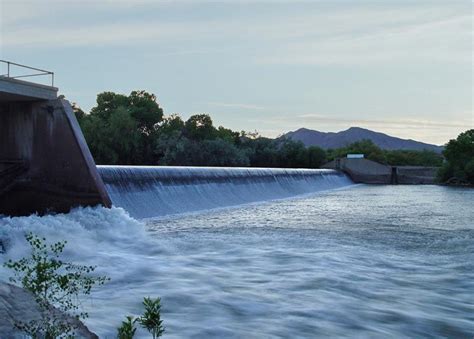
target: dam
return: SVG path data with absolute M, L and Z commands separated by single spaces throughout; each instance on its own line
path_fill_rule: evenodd
M 348 186 L 354 183 L 346 175 L 338 171 L 321 169 L 289 169 L 267 168 L 194 167 L 136 166 L 98 166 L 98 170 L 103 180 L 114 205 L 125 209 L 133 218 L 148 218 L 234 206 L 251 203 L 285 198 Z
M 151 218 L 285 198 L 337 188 L 357 183 L 382 184 L 433 183 L 433 170 L 424 168 L 395 168 L 363 159 L 339 159 L 325 165 L 325 169 L 232 168 L 204 167 L 124 166 L 96 166 L 70 104 L 57 96 L 58 88 L 54 86 L 54 73 L 49 71 L 5 61 L 0 61 L 7 66 L 7 72 L 0 77 L 0 214 L 13 216 L 69 212 L 73 207 L 102 205 L 122 207 L 134 218 Z M 51 82 L 45 84 L 30 81 L 31 77 L 48 76 Z M 27 72 L 14 73 L 18 68 Z
M 102 205 L 106 207 L 116 206 L 124 208 L 132 216 L 138 218 L 149 218 L 284 198 L 350 185 L 352 182 L 345 174 L 332 170 L 250 168 L 155 167 L 133 166 L 96 166 L 70 104 L 67 100 L 57 97 L 58 88 L 54 86 L 54 72 L 6 61 L 0 60 L 0 64 L 6 65 L 8 71 L 0 77 L 0 215 L 14 216 L 39 215 L 69 212 L 73 207 Z M 29 81 L 40 76 L 49 77 L 50 82 L 45 84 Z
M 407 184 L 434 183 L 434 169 L 422 168 L 390 167 L 365 159 L 339 159 L 326 164 L 323 169 L 236 168 L 139 166 L 96 166 L 70 104 L 57 96 L 58 88 L 54 86 L 54 73 L 49 71 L 5 61 L 0 61 L 7 66 L 7 72 L 0 77 L 0 214 L 13 216 L 69 212 L 73 207 L 102 205 L 108 207 L 115 206 L 124 208 L 133 218 L 151 218 L 291 197 L 346 186 L 355 183 L 384 184 Z M 50 83 L 30 82 L 31 77 L 48 76 Z M 15 73 L 18 68 L 26 72 Z

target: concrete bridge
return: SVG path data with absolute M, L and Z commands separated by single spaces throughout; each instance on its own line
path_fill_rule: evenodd
M 54 85 L 54 74 L 48 71 L 8 62 L 0 61 L 8 65 L 8 73 L 0 76 L 0 214 L 13 216 L 26 215 L 34 213 L 42 214 L 52 212 L 67 212 L 72 208 L 78 206 L 91 206 L 100 204 L 109 207 L 111 203 L 71 107 L 68 101 L 56 98 L 58 89 Z M 20 79 L 40 75 L 51 76 L 51 85 L 44 85 Z M 11 71 L 12 66 L 25 68 L 33 73 L 14 76 Z

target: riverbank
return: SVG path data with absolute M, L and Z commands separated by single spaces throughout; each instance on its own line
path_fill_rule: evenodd
M 27 322 L 39 319 L 41 318 L 39 311 L 34 298 L 32 294 L 23 289 L 8 283 L 0 281 L 0 338 L 25 338 L 25 333 L 15 328 L 15 322 L 19 320 L 23 322 Z M 74 324 L 77 328 L 75 334 L 75 338 L 98 339 L 98 336 L 93 333 L 81 322 L 73 317 L 65 316 L 71 324 Z

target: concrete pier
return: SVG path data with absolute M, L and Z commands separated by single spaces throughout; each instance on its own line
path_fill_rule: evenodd
M 13 216 L 61 212 L 67 212 L 72 208 L 78 206 L 91 206 L 100 204 L 110 208 L 111 202 L 96 167 L 68 100 L 57 99 L 57 88 L 41 85 L 0 76 L 0 214 Z

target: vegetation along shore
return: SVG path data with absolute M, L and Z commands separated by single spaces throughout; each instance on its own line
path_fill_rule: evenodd
M 216 127 L 208 114 L 195 114 L 185 121 L 177 114 L 166 116 L 155 95 L 144 91 L 133 91 L 128 95 L 106 92 L 98 94 L 96 105 L 86 114 L 77 104 L 72 106 L 97 164 L 159 165 L 178 166 L 241 166 L 287 168 L 318 168 L 327 162 L 350 153 L 362 153 L 370 160 L 389 165 L 439 167 L 438 179 L 440 183 L 474 185 L 474 130 L 469 130 L 461 134 L 457 139 L 448 141 L 442 154 L 429 150 L 388 150 L 380 148 L 370 140 L 361 140 L 340 148 L 326 149 L 316 146 L 305 147 L 303 143 L 284 136 L 274 139 L 261 136 L 256 132 L 234 131 L 222 126 Z

